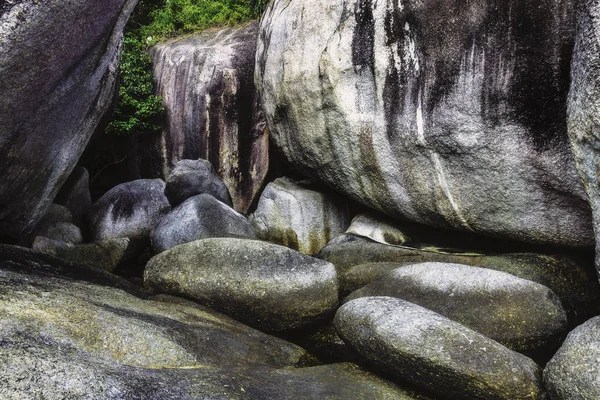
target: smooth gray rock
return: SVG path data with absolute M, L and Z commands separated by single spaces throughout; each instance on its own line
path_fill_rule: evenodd
M 165 195 L 168 198 L 171 205 L 175 206 L 196 195 L 206 193 L 211 195 L 222 202 L 230 206 L 232 205 L 230 195 L 228 190 L 221 178 L 216 173 L 212 165 L 208 161 L 201 159 L 196 160 L 181 160 L 176 163 L 166 182 Z
M 349 227 L 346 231 L 346 233 L 368 238 L 379 243 L 397 245 L 401 245 L 409 241 L 410 239 L 403 231 L 393 224 L 390 223 L 390 218 L 375 214 L 376 213 L 362 213 L 353 218 Z
M 252 239 L 256 239 L 252 227 L 247 219 L 227 205 L 208 194 L 201 194 L 188 199 L 176 207 L 162 218 L 151 234 L 151 244 L 155 253 L 159 253 L 178 245 L 201 239 L 220 237 L 234 237 Z
M 596 399 L 600 398 L 600 364 L 598 360 L 600 356 L 600 317 L 594 317 L 578 327 L 569 334 L 560 348 L 546 366 L 544 373 L 544 383 L 550 399 L 555 400 Z
M 592 211 L 596 238 L 596 267 L 600 272 L 600 241 L 597 236 L 600 231 L 600 179 L 598 171 L 600 124 L 600 4 L 593 0 L 581 0 L 579 4 L 577 16 L 577 32 L 571 65 L 571 75 L 567 114 L 568 130 L 572 150 L 581 179 L 587 192 Z
M 255 77 L 274 143 L 294 167 L 358 201 L 390 215 L 433 226 L 463 230 L 531 242 L 584 247 L 594 242 L 590 209 L 569 150 L 566 121 L 569 64 L 574 35 L 574 0 L 495 1 L 463 2 L 429 0 L 403 3 L 366 0 L 346 0 L 333 5 L 327 0 L 272 0 L 261 20 L 256 60 Z
M 167 199 L 164 194 L 165 183 L 159 179 L 141 179 L 118 185 L 110 190 L 94 203 L 89 214 L 89 226 L 92 240 L 100 240 L 123 237 L 139 238 L 148 236 L 160 219 L 169 212 L 171 208 Z
M 63 223 L 69 223 L 73 222 L 73 217 L 70 211 L 64 206 L 52 203 L 45 214 L 37 224 L 30 234 L 25 238 L 21 240 L 20 244 L 27 246 L 30 245 L 37 236 L 47 236 L 47 232 L 50 227 L 56 224 Z
M 340 292 L 340 296 L 345 296 L 373 282 L 394 270 L 407 264 L 404 263 L 392 262 L 369 262 L 364 264 L 360 264 L 353 266 L 348 270 L 339 276 Z
M 388 297 L 366 297 L 351 301 L 343 305 L 336 314 L 334 322 L 337 331 L 345 342 L 355 349 L 368 362 L 399 379 L 416 385 L 430 392 L 447 398 L 476 399 L 503 399 L 507 400 L 528 399 L 539 399 L 542 393 L 541 370 L 531 359 L 519 354 L 480 334 L 425 308 L 399 299 Z
M 70 211 L 73 216 L 73 220 L 75 224 L 81 227 L 85 215 L 92 205 L 91 195 L 89 185 L 89 174 L 86 168 L 77 166 L 62 186 L 54 201 L 57 204 L 65 206 Z
M 157 86 L 157 94 L 162 97 L 168 118 L 168 128 L 152 143 L 144 144 L 145 137 L 139 140 L 140 156 L 136 161 L 141 169 L 146 165 L 162 165 L 160 173 L 165 177 L 178 160 L 203 158 L 210 161 L 227 185 L 233 201 L 234 209 L 245 214 L 257 198 L 263 185 L 269 167 L 268 132 L 253 80 L 258 23 L 252 22 L 242 26 L 210 29 L 201 33 L 168 40 L 160 43 L 150 49 Z
M 41 219 L 73 169 L 102 116 L 113 100 L 118 75 L 122 30 L 137 0 L 61 1 L 16 0 L 0 4 L 0 86 L 2 90 L 0 101 L 0 168 L 0 238 L 13 241 L 24 238 Z
M 419 305 L 442 315 L 492 339 L 515 351 L 530 353 L 546 346 L 558 344 L 567 330 L 567 316 L 556 294 L 543 285 L 502 272 L 483 268 L 451 263 L 428 262 L 397 268 L 364 287 L 355 291 L 345 298 L 344 303 L 362 297 L 383 296 L 396 297 Z
M 293 249 L 309 255 L 316 253 L 334 237 L 343 233 L 348 226 L 350 221 L 347 202 L 340 196 L 307 183 L 294 181 L 284 176 L 268 184 L 260 197 L 257 208 L 254 213 L 250 216 L 250 220 L 258 237 Z
M 380 277 L 388 268 L 382 268 L 375 272 L 370 268 L 354 267 L 364 263 L 381 262 L 396 262 L 396 267 L 425 262 L 439 262 L 463 264 L 505 272 L 524 279 L 539 283 L 551 289 L 560 299 L 563 307 L 567 313 L 569 325 L 571 328 L 600 313 L 600 285 L 594 275 L 593 266 L 564 255 L 554 254 L 522 253 L 491 254 L 469 253 L 450 253 L 399 246 L 385 245 L 364 240 L 356 240 L 349 242 L 327 246 L 320 251 L 318 257 L 335 264 L 340 280 L 340 287 L 347 287 L 348 283 L 346 279 L 352 275 L 353 280 L 363 282 Z
M 311 323 L 318 322 L 331 315 L 338 304 L 338 292 L 337 277 L 334 266 L 327 262 L 304 255 L 285 247 L 254 240 L 230 238 L 215 238 L 195 241 L 177 246 L 155 256 L 149 261 L 144 272 L 144 284 L 155 291 L 178 295 L 196 300 L 261 330 L 278 331 L 295 328 Z

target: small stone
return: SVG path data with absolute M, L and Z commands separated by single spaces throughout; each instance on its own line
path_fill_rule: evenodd
M 374 213 L 364 213 L 356 216 L 352 221 L 350 226 L 346 231 L 347 234 L 352 234 L 368 238 L 379 243 L 395 245 L 402 245 L 411 239 L 397 227 L 387 222 L 390 219 Z

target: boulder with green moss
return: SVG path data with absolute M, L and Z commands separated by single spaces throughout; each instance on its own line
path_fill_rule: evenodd
M 470 329 L 441 315 L 409 302 L 391 297 L 366 297 L 347 302 L 336 313 L 334 324 L 342 339 L 358 352 L 367 362 L 401 381 L 409 382 L 435 395 L 453 399 L 512 400 L 539 399 L 542 393 L 541 370 L 533 361 Z
M 283 177 L 269 183 L 261 195 L 256 211 L 251 215 L 250 220 L 259 238 L 292 248 L 302 253 L 311 255 L 317 252 L 333 238 L 343 233 L 350 223 L 347 202 L 340 196 L 324 188 L 319 188 L 307 182 L 299 182 Z
M 268 331 L 277 331 L 295 328 L 322 320 L 331 315 L 338 304 L 338 293 L 337 276 L 334 266 L 328 262 L 307 256 L 285 247 L 261 241 L 235 238 L 210 238 L 179 245 L 155 256 L 148 262 L 144 274 L 144 284 L 158 292 L 174 294 L 193 299 L 225 313 L 251 326 Z
M 340 277 L 340 287 L 348 286 L 347 279 L 357 280 L 363 283 L 370 279 L 375 279 L 390 269 L 386 267 L 378 268 L 376 273 L 372 268 L 357 267 L 361 264 L 376 262 L 390 262 L 397 263 L 396 267 L 424 262 L 436 262 L 455 263 L 480 267 L 505 272 L 527 280 L 539 283 L 549 288 L 559 297 L 563 307 L 567 313 L 569 326 L 574 327 L 600 312 L 600 286 L 593 270 L 593 266 L 564 255 L 554 254 L 526 253 L 485 254 L 477 253 L 452 253 L 434 249 L 423 250 L 409 247 L 386 245 L 365 240 L 354 240 L 354 241 L 325 246 L 317 256 L 334 264 Z
M 544 384 L 548 391 L 549 398 L 553 400 L 600 399 L 600 382 L 598 378 L 600 374 L 600 317 L 594 317 L 570 332 L 560 348 L 546 366 L 544 373 Z
M 543 285 L 502 272 L 483 268 L 457 264 L 430 262 L 397 268 L 364 287 L 355 291 L 345 298 L 344 303 L 361 297 L 382 296 L 396 297 L 419 305 L 445 316 L 493 339 L 513 350 L 521 352 L 531 352 L 544 347 L 558 344 L 558 340 L 566 334 L 567 326 L 567 317 L 557 296 L 549 289 Z

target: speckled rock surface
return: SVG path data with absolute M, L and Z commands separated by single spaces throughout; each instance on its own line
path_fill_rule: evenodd
M 438 314 L 411 303 L 391 297 L 366 297 L 344 304 L 337 312 L 334 321 L 336 329 L 342 338 L 371 364 L 404 381 L 412 383 L 430 392 L 447 398 L 476 399 L 503 399 L 507 400 L 528 399 L 539 399 L 542 393 L 540 369 L 531 359 L 512 351 L 492 340 Z
M 115 186 L 93 204 L 88 217 L 91 236 L 93 240 L 100 240 L 123 237 L 147 237 L 160 219 L 170 211 L 171 207 L 164 194 L 165 182 L 159 179 L 140 179 Z
M 136 160 L 141 168 L 150 164 L 161 164 L 164 178 L 178 160 L 203 158 L 210 161 L 227 186 L 232 197 L 234 207 L 238 212 L 246 213 L 257 197 L 263 185 L 269 166 L 268 131 L 253 80 L 257 30 L 258 26 L 255 21 L 242 26 L 212 29 L 208 29 L 201 33 L 168 40 L 150 48 L 158 94 L 162 97 L 168 118 L 168 127 L 157 140 L 141 153 L 150 155 Z
M 60 0 L 11 0 L 0 3 L 0 85 L 2 92 L 0 103 L 0 168 L 3 172 L 0 178 L 0 237 L 4 240 L 16 241 L 27 235 L 45 213 L 62 185 L 71 173 L 102 116 L 112 102 L 117 80 L 122 30 L 137 0 L 107 0 L 95 1 L 75 0 L 67 2 Z
M 355 291 L 345 298 L 344 303 L 362 297 L 383 296 L 396 297 L 419 305 L 442 315 L 490 338 L 513 350 L 521 352 L 530 352 L 548 345 L 556 345 L 567 331 L 567 317 L 557 296 L 548 288 L 540 284 L 519 278 L 503 272 L 482 268 L 458 264 L 428 262 L 411 265 L 395 269 L 368 285 Z
M 600 365 L 598 361 L 600 357 L 600 317 L 594 317 L 578 327 L 570 333 L 560 348 L 546 366 L 544 373 L 544 383 L 551 400 L 570 400 L 581 399 L 590 400 L 600 398 Z
M 23 343 L 34 341 L 78 351 L 95 359 L 143 368 L 178 368 L 211 365 L 225 368 L 252 365 L 266 365 L 276 367 L 298 365 L 310 360 L 308 354 L 298 347 L 245 326 L 230 318 L 204 307 L 144 300 L 122 290 L 81 280 L 57 276 L 49 277 L 45 273 L 38 274 L 34 271 L 18 272 L 13 265 L 10 269 L 4 268 L 5 262 L 0 261 L 0 337 Z M 58 259 L 45 259 L 38 256 L 29 258 L 28 263 L 45 263 L 51 271 L 55 264 L 66 264 Z M 70 265 L 76 272 L 85 268 Z
M 177 246 L 155 256 L 149 261 L 144 272 L 144 284 L 156 291 L 178 295 L 196 300 L 261 330 L 274 331 L 290 329 L 319 321 L 331 315 L 338 304 L 337 274 L 332 264 L 302 254 L 285 247 L 255 240 L 226 238 L 200 240 Z
M 591 213 L 569 149 L 566 122 L 570 56 L 574 38 L 574 0 L 496 1 L 462 2 L 453 1 L 381 2 L 370 0 L 345 0 L 334 4 L 327 0 L 279 0 L 271 2 L 261 21 L 256 61 L 256 80 L 273 141 L 294 167 L 376 210 L 424 224 L 505 237 L 530 242 L 577 246 L 593 244 Z
M 347 234 L 352 234 L 368 238 L 380 243 L 396 245 L 402 245 L 411 239 L 396 226 L 395 226 L 389 217 L 373 213 L 364 213 L 358 215 L 353 218 L 349 227 L 346 231 Z
M 600 272 L 600 241 L 598 237 L 600 230 L 600 176 L 598 169 L 600 130 L 600 3 L 594 0 L 581 0 L 579 4 L 577 16 L 577 33 L 571 66 L 571 75 L 567 115 L 568 130 L 572 150 L 581 179 L 586 190 L 592 210 L 596 237 L 596 267 Z
M 240 214 L 227 205 L 208 194 L 202 194 L 187 199 L 162 218 L 151 233 L 151 244 L 155 253 L 159 253 L 180 244 L 186 243 L 201 239 L 220 237 L 234 237 L 256 239 L 253 229 L 246 217 Z
M 166 182 L 165 194 L 172 206 L 176 206 L 189 198 L 199 194 L 206 193 L 211 195 L 222 202 L 232 206 L 230 193 L 222 180 L 216 173 L 212 165 L 208 161 L 201 159 L 197 160 L 181 160 L 176 163 L 169 176 Z
M 83 237 L 80 229 L 75 224 L 68 222 L 57 222 L 57 223 L 50 225 L 39 231 L 36 228 L 36 234 L 42 236 L 55 240 L 59 240 L 74 245 L 79 244 L 83 242 Z
M 297 250 L 302 253 L 311 255 L 317 252 L 333 238 L 343 233 L 349 224 L 350 220 L 347 203 L 342 197 L 325 189 L 303 182 L 296 182 L 289 178 L 283 176 L 268 184 L 261 195 L 256 211 L 250 216 L 250 220 L 259 238 Z
M 317 256 L 334 264 L 341 280 L 345 279 L 345 274 L 355 266 L 371 262 L 394 262 L 399 266 L 427 262 L 436 262 L 455 263 L 487 268 L 508 273 L 524 279 L 539 283 L 549 288 L 559 297 L 568 317 L 569 326 L 574 327 L 591 317 L 600 313 L 600 286 L 593 272 L 593 266 L 588 266 L 567 256 L 559 255 L 531 253 L 513 253 L 489 255 L 473 253 L 448 253 L 422 250 L 400 246 L 394 246 L 360 240 L 327 246 Z M 351 279 L 365 281 L 376 278 L 379 273 L 384 273 L 387 268 L 382 268 L 379 272 L 374 274 L 372 269 L 358 268 L 352 272 L 362 277 L 355 276 Z M 344 287 L 347 283 L 341 282 L 339 286 Z

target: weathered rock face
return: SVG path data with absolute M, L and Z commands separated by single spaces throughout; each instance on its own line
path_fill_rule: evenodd
M 220 237 L 232 237 L 256 239 L 252 227 L 247 219 L 227 205 L 208 194 L 202 194 L 188 199 L 176 207 L 169 213 L 163 217 L 151 233 L 151 245 L 156 254 L 178 245 L 201 239 Z
M 351 224 L 346 231 L 347 234 L 352 234 L 368 238 L 377 242 L 385 244 L 401 245 L 410 240 L 408 236 L 397 227 L 390 223 L 388 218 L 372 213 L 364 213 L 356 216 L 352 219 Z
M 600 383 L 598 379 L 600 372 L 600 365 L 598 361 L 600 354 L 600 317 L 595 317 L 578 327 L 569 334 L 561 347 L 547 365 L 544 371 L 544 382 L 551 399 L 556 400 L 595 399 L 600 398 Z
M 254 87 L 253 79 L 257 29 L 257 23 L 251 23 L 245 26 L 220 30 L 210 30 L 181 39 L 176 39 L 159 44 L 151 49 L 158 95 L 162 96 L 168 117 L 168 128 L 155 144 L 154 157 L 162 157 L 163 174 L 167 175 L 170 168 L 180 159 L 205 159 L 211 162 L 228 187 L 236 210 L 246 212 L 261 188 L 268 168 L 268 135 L 265 122 Z
M 492 340 L 436 313 L 406 301 L 389 297 L 364 297 L 345 304 L 337 312 L 334 321 L 336 329 L 342 338 L 370 363 L 402 380 L 410 382 L 444 398 L 513 400 L 520 399 L 538 400 L 541 395 L 541 370 L 531 359 L 512 351 Z
M 557 296 L 545 286 L 498 271 L 459 264 L 443 263 L 421 263 L 395 269 L 372 283 L 350 294 L 344 301 L 347 302 L 357 298 L 376 296 L 387 296 L 399 298 L 419 305 L 460 323 L 496 341 L 513 350 L 521 352 L 531 352 L 545 346 L 556 346 L 566 333 L 567 325 L 567 317 Z
M 600 241 L 597 237 L 600 233 L 600 176 L 598 168 L 600 132 L 600 4 L 596 1 L 584 0 L 579 3 L 579 10 L 577 20 L 577 35 L 573 55 L 571 74 L 571 83 L 568 102 L 568 130 L 572 149 L 583 184 L 587 192 L 592 210 L 596 235 L 596 266 L 600 271 Z
M 137 0 L 71 1 L 67 3 L 59 0 L 42 1 L 21 0 L 6 2 L 0 7 L 0 86 L 2 90 L 0 101 L 0 165 L 3 172 L 0 178 L 0 229 L 3 240 L 15 240 L 21 238 L 32 229 L 43 215 L 75 165 L 101 117 L 112 100 L 117 76 L 122 30 Z
M 331 239 L 344 232 L 350 222 L 347 202 L 337 194 L 322 190 L 308 183 L 294 181 L 284 176 L 268 184 L 261 195 L 256 211 L 250 216 L 250 220 L 259 238 L 292 248 L 302 253 L 311 255 L 317 252 L 328 243 Z
M 174 247 L 150 259 L 144 272 L 144 284 L 156 291 L 178 295 L 194 299 L 261 330 L 282 331 L 321 321 L 330 315 L 338 304 L 337 276 L 333 264 L 304 255 L 285 247 L 255 240 L 228 238 L 199 240 Z
M 95 240 L 100 240 L 124 237 L 133 237 L 138 238 L 147 237 L 161 218 L 171 210 L 170 204 L 164 194 L 165 184 L 161 179 L 141 179 L 118 185 L 107 192 L 99 199 L 94 204 L 90 210 L 88 219 L 91 236 Z
M 565 120 L 570 56 L 574 36 L 573 1 L 536 0 L 532 2 L 506 1 L 460 2 L 456 1 L 376 2 L 369 0 L 346 0 L 334 6 L 330 1 L 273 1 L 262 19 L 257 52 L 256 79 L 274 141 L 294 166 L 375 209 L 433 226 L 448 227 L 533 242 L 577 246 L 593 243 L 590 211 L 568 148 Z

